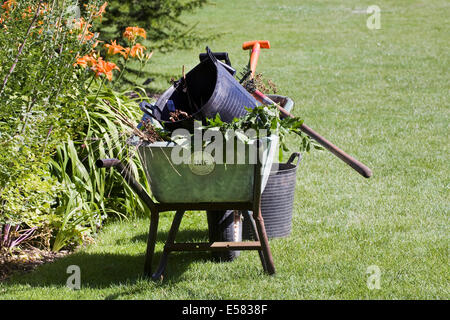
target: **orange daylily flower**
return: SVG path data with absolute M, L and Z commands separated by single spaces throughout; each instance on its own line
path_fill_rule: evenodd
M 77 60 L 74 66 L 79 65 L 84 68 L 88 67 L 92 67 L 96 65 L 97 64 L 97 60 L 91 55 L 87 55 L 82 57 L 77 58 Z
M 116 64 L 112 62 L 108 62 L 104 60 L 100 57 L 97 61 L 97 64 L 92 68 L 96 73 L 96 75 L 97 79 L 100 75 L 104 74 L 109 81 L 111 81 L 113 75 L 112 70 L 116 70 L 120 71 L 120 69 Z
M 137 56 L 140 60 L 144 53 L 144 50 L 146 50 L 146 47 L 145 47 L 139 43 L 136 43 L 131 49 L 130 54 L 132 57 L 136 57 Z
M 128 59 L 130 52 L 131 49 L 128 47 L 127 48 L 126 47 L 122 53 L 121 51 L 121 53 L 125 59 L 126 60 Z
M 74 23 L 75 29 L 81 30 L 81 31 L 85 29 L 85 27 L 87 31 L 92 25 L 87 23 L 83 17 L 82 17 L 78 19 L 74 19 Z
M 152 50 L 151 52 L 146 54 L 145 57 L 145 58 L 147 61 L 150 60 L 151 56 L 152 58 L 153 52 Z
M 86 42 L 91 40 L 95 35 L 93 32 L 88 31 L 84 34 L 84 38 L 82 33 L 78 35 L 78 40 L 80 40 L 80 42 L 83 38 L 83 43 L 87 43 Z
M 93 15 L 93 18 L 98 18 L 98 17 L 102 18 L 103 14 L 106 10 L 106 8 L 108 4 L 108 2 L 104 2 L 102 6 L 100 7 L 98 12 Z
M 103 41 L 97 40 L 96 40 L 94 44 L 92 46 L 93 50 L 94 49 L 101 43 L 103 43 Z
M 5 1 L 1 7 L 7 12 L 9 12 L 13 6 L 17 4 L 16 0 L 9 0 Z
M 146 39 L 146 32 L 143 28 L 135 27 L 127 27 L 123 35 L 126 38 L 131 42 L 132 42 L 139 36 L 145 39 Z
M 82 17 L 78 19 L 74 19 L 72 23 L 73 23 L 74 27 L 73 29 L 81 31 L 81 32 L 78 36 L 78 40 L 83 40 L 83 43 L 85 43 L 93 38 L 94 38 L 95 34 L 88 29 L 92 27 L 92 25 L 87 23 L 83 17 Z
M 125 48 L 120 45 L 119 46 L 116 42 L 116 40 L 115 40 L 110 43 L 112 44 L 105 44 L 105 46 L 108 50 L 108 55 L 114 55 L 120 53 L 121 55 L 124 50 L 125 52 Z

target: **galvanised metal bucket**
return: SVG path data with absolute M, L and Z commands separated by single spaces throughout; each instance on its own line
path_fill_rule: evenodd
M 291 233 L 292 227 L 292 216 L 296 182 L 296 172 L 301 159 L 300 153 L 293 153 L 287 163 L 273 164 L 274 170 L 272 170 L 261 198 L 261 213 L 263 217 L 268 238 L 286 237 Z M 247 240 L 252 238 L 250 222 L 244 218 L 243 225 L 243 233 L 242 238 Z M 296 165 L 292 163 L 297 156 L 298 158 Z

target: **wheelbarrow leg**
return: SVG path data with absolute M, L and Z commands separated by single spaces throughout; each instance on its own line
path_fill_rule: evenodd
M 248 219 L 248 220 L 250 223 L 251 231 L 253 235 L 255 241 L 260 241 L 260 237 L 259 237 L 257 229 L 256 224 L 249 211 L 245 210 L 247 211 L 244 211 L 244 215 L 245 215 L 244 219 Z M 263 271 L 268 272 L 266 264 L 262 250 L 258 250 L 258 253 L 263 267 Z
M 152 276 L 152 280 L 161 280 L 164 272 L 167 265 L 168 260 L 168 256 L 170 252 L 170 248 L 174 243 L 179 227 L 185 211 L 182 210 L 177 211 L 173 220 L 163 252 L 156 272 Z
M 144 275 L 149 278 L 152 274 L 151 267 L 152 269 L 152 262 L 154 254 L 158 226 L 159 220 L 159 212 L 156 210 L 151 210 L 151 218 L 148 237 L 146 255 L 144 267 Z
M 266 272 L 271 275 L 275 273 L 275 268 L 266 232 L 263 218 L 261 212 L 260 206 L 258 206 L 258 210 L 253 212 L 253 216 L 256 224 L 257 232 L 259 236 L 259 240 L 261 245 L 261 251 L 263 255 L 262 261 L 263 267 Z

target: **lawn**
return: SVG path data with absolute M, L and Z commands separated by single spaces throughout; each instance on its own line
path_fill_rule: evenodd
M 239 68 L 246 64 L 249 55 L 240 48 L 244 40 L 269 39 L 273 48 L 261 52 L 257 70 L 276 83 L 281 94 L 291 97 L 295 102 L 294 114 L 303 117 L 306 123 L 347 152 L 366 164 L 373 170 L 373 178 L 364 179 L 329 152 L 314 152 L 305 155 L 298 172 L 292 234 L 288 238 L 269 241 L 278 273 L 273 277 L 263 274 L 257 253 L 253 251 L 245 252 L 233 263 L 215 263 L 209 259 L 209 253 L 176 253 L 171 256 L 165 280 L 159 284 L 141 278 L 149 219 L 112 222 L 107 225 L 93 244 L 53 263 L 45 265 L 26 275 L 18 275 L 0 285 L 0 298 L 9 299 L 437 299 L 449 299 L 449 171 L 449 106 L 450 30 L 448 17 L 449 1 L 376 1 L 381 10 L 381 30 L 369 30 L 366 26 L 367 15 L 364 11 L 373 2 L 359 1 L 258 1 L 218 0 L 185 19 L 190 23 L 199 22 L 199 28 L 203 34 L 221 33 L 220 38 L 192 49 L 162 54 L 156 52 L 149 67 L 156 80 L 150 84 L 153 91 L 161 91 L 169 87 L 168 78 L 180 76 L 183 63 L 189 69 L 197 64 L 199 52 L 207 45 L 214 51 L 228 51 L 233 65 Z M 206 215 L 200 212 L 190 212 L 184 218 L 177 240 L 207 240 Z M 78 265 L 81 269 L 81 290 L 72 290 L 66 287 L 68 265 Z M 159 258 L 173 213 L 162 215 L 156 252 Z M 369 266 L 377 266 L 380 271 L 380 288 L 371 290 L 367 284 Z M 295 152 L 295 136 L 288 143 Z

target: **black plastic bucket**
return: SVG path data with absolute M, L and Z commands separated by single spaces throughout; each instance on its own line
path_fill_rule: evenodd
M 230 122 L 235 118 L 239 118 L 246 114 L 245 107 L 249 108 L 253 108 L 258 104 L 256 99 L 249 93 L 245 89 L 216 58 L 207 47 L 207 57 L 202 60 L 199 64 L 186 74 L 186 84 L 187 90 L 183 90 L 180 86 L 172 86 L 165 92 L 161 96 L 157 101 L 153 110 L 153 114 L 164 126 L 170 130 L 181 127 L 189 129 L 192 128 L 193 120 L 203 120 L 206 118 L 214 118 L 218 113 L 224 122 Z M 192 118 L 171 122 L 169 113 L 172 107 L 172 101 L 176 109 L 186 112 L 192 116 Z M 178 83 L 185 81 L 181 78 Z
M 293 153 L 286 163 L 274 164 L 266 185 L 261 197 L 261 211 L 265 226 L 268 238 L 275 238 L 286 237 L 290 235 L 292 228 L 292 216 L 296 182 L 296 174 L 298 166 L 301 160 L 301 153 Z M 249 240 L 253 239 L 250 222 L 246 219 L 244 219 L 242 228 L 243 232 L 242 239 Z M 297 156 L 298 158 L 296 165 L 292 163 Z

